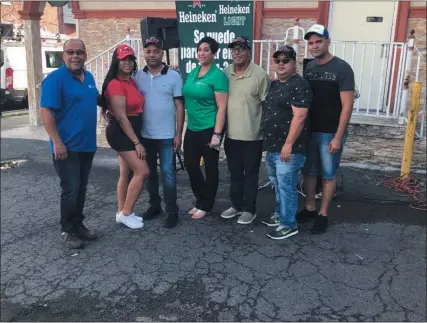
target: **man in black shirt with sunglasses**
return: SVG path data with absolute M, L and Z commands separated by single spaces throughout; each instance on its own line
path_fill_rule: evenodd
M 262 133 L 264 141 L 264 149 L 267 153 L 265 161 L 267 167 L 269 178 L 275 189 L 276 201 L 276 207 L 274 215 L 268 220 L 262 223 L 277 228 L 266 235 L 273 239 L 285 239 L 298 233 L 297 223 L 295 219 L 298 205 L 297 187 L 298 171 L 304 166 L 306 146 L 308 131 L 307 117 L 312 98 L 312 92 L 307 81 L 297 73 L 296 52 L 292 47 L 286 45 L 279 48 L 273 55 L 274 60 L 277 65 L 277 71 L 278 79 L 271 83 L 270 91 L 266 98 L 263 109 L 262 126 Z

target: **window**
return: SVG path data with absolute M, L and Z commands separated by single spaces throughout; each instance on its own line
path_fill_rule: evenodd
M 4 51 L 2 50 L 0 50 L 0 66 L 1 68 L 4 64 Z
M 57 68 L 61 67 L 62 63 L 62 52 L 58 51 L 47 51 L 45 52 L 46 60 L 46 67 L 49 68 Z
M 75 25 L 76 23 L 74 16 L 72 12 L 72 6 L 70 1 L 66 6 L 63 7 L 63 14 L 64 24 L 71 24 Z
M 1 5 L 6 5 L 11 6 L 12 4 L 12 2 L 10 1 L 1 1 Z

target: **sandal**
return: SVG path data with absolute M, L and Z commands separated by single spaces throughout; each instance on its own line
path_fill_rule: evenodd
M 194 213 L 191 217 L 193 219 L 201 219 L 205 217 L 207 214 L 208 216 L 208 212 L 200 210 L 196 210 L 198 211 Z
M 198 209 L 194 207 L 195 208 L 193 208 L 189 211 L 188 212 L 189 215 L 194 215 L 198 210 Z

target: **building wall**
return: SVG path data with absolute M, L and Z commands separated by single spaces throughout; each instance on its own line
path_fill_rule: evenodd
M 286 31 L 295 25 L 297 19 L 291 18 L 264 18 L 262 28 L 262 40 L 284 40 L 286 35 Z M 270 56 L 268 50 L 268 45 L 266 42 L 262 47 L 262 67 L 266 68 L 267 66 L 268 60 L 270 60 L 270 68 L 273 64 L 272 55 L 274 51 L 274 46 L 276 46 L 276 42 L 272 42 L 274 43 L 269 43 L 271 48 L 270 49 Z M 299 24 L 305 31 L 309 29 L 312 25 L 316 23 L 316 18 L 303 18 L 299 20 Z M 299 50 L 299 54 L 300 56 L 298 60 L 299 64 L 298 66 L 298 70 L 301 74 L 302 70 L 302 57 L 304 57 L 304 53 L 305 47 L 301 40 Z M 285 44 L 292 46 L 293 30 L 291 29 L 288 34 L 288 38 Z M 303 36 L 300 30 L 300 40 Z M 284 42 L 280 42 L 279 46 L 284 44 Z M 274 71 L 272 71 L 270 76 L 273 76 Z M 261 62 L 255 62 L 258 64 Z
M 410 7 L 425 7 L 426 5 L 425 1 L 421 0 L 410 0 Z
M 425 16 L 426 8 L 424 2 L 424 7 L 421 8 L 424 12 L 424 18 L 409 18 L 408 22 L 407 33 L 408 37 L 412 29 L 415 31 L 414 34 L 416 42 L 415 42 L 417 49 L 415 49 L 412 61 L 412 71 L 410 80 L 415 82 L 416 77 L 418 58 L 419 57 L 418 53 L 421 53 L 425 58 L 427 57 L 426 40 L 427 35 L 425 30 L 427 29 Z M 418 80 L 422 82 L 422 89 L 420 101 L 420 106 L 422 110 L 424 107 L 424 112 L 419 114 L 419 119 L 423 118 L 425 126 L 424 127 L 424 137 L 427 137 L 427 114 L 425 109 L 427 108 L 426 104 L 427 96 L 427 86 L 426 82 L 427 76 L 427 70 L 426 61 L 422 58 L 421 58 L 418 72 L 419 76 Z M 409 98 L 412 94 L 412 88 L 410 84 L 409 91 Z M 412 105 L 411 104 L 411 100 L 408 100 L 408 106 Z M 419 121 L 418 130 L 420 129 L 420 120 Z M 424 148 L 425 151 L 425 145 Z
M 414 33 L 415 39 L 415 43 L 417 48 L 414 52 L 412 63 L 412 70 L 413 72 L 411 78 L 413 80 L 415 80 L 415 75 L 417 67 L 418 51 L 425 57 L 427 57 L 426 42 L 426 27 L 427 29 L 426 22 L 426 18 L 409 18 L 407 32 L 407 36 L 409 36 L 412 29 L 416 32 Z M 421 60 L 419 78 L 419 80 L 424 82 L 424 87 L 426 82 L 426 63 L 422 58 Z
M 343 151 L 342 160 L 343 163 L 349 163 L 400 168 L 402 160 L 404 141 L 405 127 L 401 126 L 385 126 L 375 125 L 351 124 L 348 129 L 349 135 Z M 426 139 L 422 140 L 416 140 L 414 144 L 414 153 L 412 161 L 412 169 L 421 170 L 425 170 L 427 165 L 426 146 Z
M 274 1 L 264 1 L 264 8 L 316 8 L 318 4 L 317 5 L 317 1 L 287 1 L 278 0 Z
M 125 38 L 129 27 L 131 32 L 136 38 L 140 38 L 140 19 L 136 18 L 108 18 L 106 19 L 92 18 L 90 19 L 81 19 L 79 22 L 79 37 L 87 44 L 88 60 L 117 43 Z
M 175 9 L 175 1 L 79 1 L 80 9 L 83 10 L 127 10 L 150 9 Z
M 45 28 L 50 32 L 58 34 L 59 30 L 58 9 L 46 3 L 43 15 L 41 18 L 40 25 Z M 10 5 L 1 4 L 1 21 L 4 23 L 10 23 L 20 25 L 24 23 L 20 18 L 18 12 L 20 8 L 18 1 L 12 1 L 12 4 Z

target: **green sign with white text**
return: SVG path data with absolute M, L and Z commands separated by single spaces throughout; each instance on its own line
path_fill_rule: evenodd
M 220 47 L 215 59 L 215 64 L 222 70 L 232 62 L 231 50 L 227 48 L 234 38 L 241 36 L 245 36 L 252 40 L 253 38 L 253 1 L 217 1 L 195 0 L 193 1 L 175 1 L 181 47 L 179 50 L 179 67 L 184 80 L 191 70 L 198 65 L 196 46 L 199 40 L 206 36 L 212 37 L 219 43 Z

